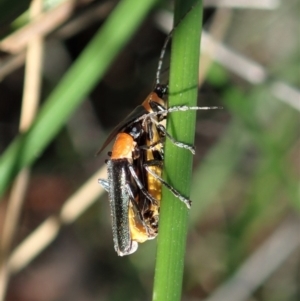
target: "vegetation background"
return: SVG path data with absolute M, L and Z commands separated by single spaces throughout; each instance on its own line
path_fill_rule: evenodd
M 105 176 L 105 153 L 98 157 L 94 156 L 111 129 L 140 103 L 152 89 L 159 55 L 166 35 L 172 28 L 172 2 L 143 1 L 53 0 L 33 2 L 29 13 L 29 0 L 1 0 L 0 5 L 0 193 L 1 197 L 0 210 L 0 300 L 14 301 L 91 300 L 150 300 L 152 295 L 156 248 L 156 240 L 140 244 L 138 252 L 120 259 L 113 250 L 108 195 L 97 185 L 97 178 Z M 238 1 L 204 1 L 203 28 L 201 47 L 198 105 L 223 105 L 223 111 L 198 112 L 195 138 L 196 154 L 194 158 L 191 198 L 194 202 L 190 212 L 182 300 L 231 301 L 295 301 L 300 299 L 299 280 L 300 261 L 299 216 L 299 141 L 300 79 L 299 22 L 300 4 L 298 0 Z M 169 62 L 166 58 L 163 77 L 167 82 Z M 38 117 L 31 126 L 35 113 Z

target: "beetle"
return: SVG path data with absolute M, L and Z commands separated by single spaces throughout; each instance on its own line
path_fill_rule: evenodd
M 160 54 L 156 75 L 156 81 L 154 89 L 146 98 L 141 105 L 137 106 L 129 115 L 114 128 L 98 152 L 99 155 L 115 138 L 112 150 L 109 154 L 110 158 L 106 161 L 108 174 L 108 179 L 99 179 L 99 183 L 108 191 L 111 211 L 114 248 L 119 256 L 129 255 L 136 251 L 139 243 L 155 238 L 158 232 L 159 214 L 161 198 L 161 189 L 162 185 L 166 186 L 173 194 L 189 208 L 192 202 L 161 178 L 164 158 L 163 148 L 165 139 L 169 139 L 174 145 L 186 149 L 195 155 L 195 150 L 193 146 L 178 141 L 167 132 L 163 122 L 169 113 L 180 111 L 217 109 L 221 107 L 198 107 L 178 106 L 168 108 L 165 98 L 168 92 L 168 86 L 160 83 L 160 75 L 165 51 L 175 26 L 166 39 Z
M 136 141 L 141 132 L 136 130 L 136 126 L 134 126 L 124 132 L 117 134 L 115 142 L 109 160 L 107 160 L 108 176 L 107 180 L 100 179 L 99 183 L 108 191 L 109 195 L 112 219 L 112 223 L 114 246 L 116 251 L 119 256 L 128 255 L 136 251 L 138 244 L 150 239 L 155 238 L 157 234 L 158 224 L 158 211 L 159 206 L 158 202 L 146 189 L 143 184 L 143 180 L 140 180 L 142 175 L 138 173 L 142 170 L 136 167 L 140 159 Z
M 218 108 L 219 107 L 192 107 L 182 106 L 166 108 L 166 102 L 163 98 L 167 92 L 167 86 L 158 84 L 141 105 L 139 106 L 120 123 L 113 130 L 104 143 L 98 153 L 102 152 L 107 145 L 115 138 L 110 158 L 107 162 L 108 174 L 108 180 L 100 179 L 99 183 L 108 191 L 109 195 L 112 219 L 114 247 L 118 255 L 122 256 L 132 254 L 137 250 L 138 244 L 156 237 L 158 232 L 159 212 L 161 197 L 161 186 L 164 185 L 190 209 L 191 204 L 190 200 L 182 195 L 173 187 L 166 182 L 161 177 L 164 157 L 163 148 L 165 137 L 169 138 L 175 145 L 186 149 L 194 153 L 194 147 L 177 141 L 169 134 L 161 123 L 167 116 L 169 112 Z

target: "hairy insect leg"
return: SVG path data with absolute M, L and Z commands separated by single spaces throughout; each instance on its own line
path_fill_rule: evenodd
M 128 167 L 130 171 L 130 172 L 136 183 L 141 191 L 145 196 L 146 198 L 150 200 L 152 204 L 157 205 L 158 205 L 158 201 L 153 197 L 151 195 L 146 189 L 140 180 L 133 167 L 130 163 Z
M 145 224 L 144 219 L 141 213 L 140 209 L 137 204 L 131 189 L 129 183 L 128 183 L 124 186 L 126 186 L 126 189 L 130 199 L 131 203 L 133 207 L 133 211 L 138 215 L 140 221 L 143 225 L 146 229 L 147 228 Z
M 223 107 L 219 106 L 204 107 L 194 106 L 189 106 L 184 105 L 180 106 L 174 106 L 164 110 L 161 110 L 157 112 L 152 112 L 148 114 L 141 116 L 134 120 L 134 122 L 144 121 L 146 118 L 150 118 L 161 115 L 167 115 L 168 113 L 177 112 L 183 112 L 191 110 L 210 110 L 223 109 Z
M 165 181 L 159 176 L 150 169 L 149 167 L 153 166 L 162 165 L 162 161 L 152 160 L 144 164 L 143 165 L 143 166 L 147 171 L 149 173 L 155 178 L 159 181 L 171 191 L 174 195 L 176 197 L 181 201 L 188 207 L 186 208 L 191 208 L 191 205 L 192 201 L 183 196 L 183 195 L 174 188 L 169 184 Z
M 182 142 L 177 141 L 174 137 L 169 134 L 166 129 L 162 124 L 158 124 L 157 127 L 161 133 L 167 137 L 172 143 L 178 147 L 186 149 L 190 151 L 193 155 L 195 154 L 195 150 L 194 146 L 189 145 Z
M 151 150 L 155 148 L 155 146 L 157 146 L 159 144 L 163 144 L 165 142 L 165 138 L 163 138 L 165 137 L 161 138 L 157 141 L 149 145 L 142 145 L 137 147 L 140 149 L 147 150 Z

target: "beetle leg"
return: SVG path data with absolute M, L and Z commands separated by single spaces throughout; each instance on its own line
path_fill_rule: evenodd
M 167 137 L 168 137 L 171 142 L 178 147 L 186 149 L 190 151 L 193 155 L 195 154 L 195 150 L 194 146 L 189 145 L 178 141 L 166 131 L 166 129 L 163 125 L 159 124 L 157 124 L 157 127 L 160 132 Z
M 163 144 L 165 140 L 164 137 L 155 142 L 149 145 L 146 145 L 138 146 L 139 149 L 148 150 L 153 150 L 151 149 L 155 148 L 155 146 L 159 144 Z
M 146 189 L 140 180 L 133 167 L 130 163 L 128 166 L 128 167 L 132 176 L 134 179 L 136 183 L 141 191 L 146 197 L 148 199 L 152 202 L 151 203 L 157 206 L 158 206 L 158 201 L 153 197 L 152 196 Z
M 186 208 L 191 208 L 191 200 L 190 200 L 185 197 L 179 192 L 155 173 L 149 168 L 152 165 L 157 165 L 159 161 L 157 163 L 154 159 L 153 161 L 149 161 L 149 163 L 147 164 L 143 164 L 144 168 L 154 177 L 158 180 L 171 191 L 174 195 L 176 197 L 181 201 L 188 207 Z

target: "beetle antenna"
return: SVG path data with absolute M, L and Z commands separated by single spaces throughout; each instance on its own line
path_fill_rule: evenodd
M 195 5 L 191 6 L 181 19 L 180 19 L 178 23 L 173 26 L 173 28 L 165 39 L 163 47 L 161 51 L 158 63 L 158 65 L 156 73 L 156 86 L 160 84 L 160 78 L 163 61 L 168 44 L 172 37 L 174 31 L 185 17 L 187 15 L 193 10 L 194 6 Z
M 158 65 L 156 73 L 156 86 L 160 84 L 160 78 L 161 72 L 163 61 L 168 44 L 172 36 L 173 32 L 176 27 L 174 27 L 171 31 L 166 38 L 162 49 L 160 55 L 158 63 Z

